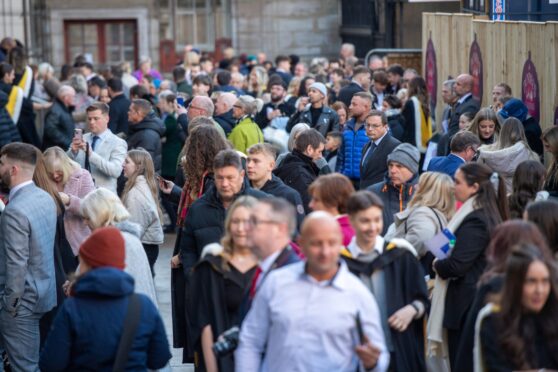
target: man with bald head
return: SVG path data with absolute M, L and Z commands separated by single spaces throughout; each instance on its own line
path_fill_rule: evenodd
M 236 371 L 258 371 L 265 365 L 265 370 L 278 371 L 304 370 L 309 371 L 355 371 L 362 367 L 366 370 L 386 371 L 389 363 L 389 355 L 385 345 L 378 307 L 372 295 L 360 281 L 348 271 L 346 264 L 339 259 L 342 243 L 342 234 L 338 223 L 334 217 L 325 212 L 314 212 L 307 217 L 301 227 L 301 245 L 307 261 L 293 264 L 270 273 L 258 292 L 241 330 L 239 345 L 235 355 Z M 357 316 L 362 326 L 362 336 L 357 330 Z M 272 221 L 260 221 L 257 225 L 275 223 Z
M 234 119 L 232 112 L 232 108 L 234 104 L 238 98 L 235 94 L 228 92 L 223 92 L 218 95 L 216 102 L 215 101 L 214 119 L 223 129 L 227 137 L 232 130 L 236 123 L 236 119 Z
M 448 128 L 448 133 L 451 138 L 459 131 L 459 119 L 462 114 L 471 112 L 473 116 L 479 111 L 480 107 L 479 101 L 472 97 L 472 93 L 474 82 L 473 77 L 468 74 L 461 74 L 456 78 L 454 86 L 454 92 L 458 99 L 452 112 L 451 115 Z
M 71 144 L 74 133 L 75 125 L 72 117 L 72 113 L 74 106 L 74 102 L 76 93 L 73 87 L 63 85 L 58 90 L 56 100 L 46 115 L 44 127 L 43 148 L 45 149 L 54 146 L 58 146 L 66 150 Z

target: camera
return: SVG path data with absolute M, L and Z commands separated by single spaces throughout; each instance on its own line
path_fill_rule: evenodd
M 223 333 L 219 337 L 217 342 L 215 342 L 212 348 L 216 356 L 221 357 L 225 356 L 233 352 L 237 348 L 239 340 L 239 333 L 240 331 L 238 326 L 234 326 Z

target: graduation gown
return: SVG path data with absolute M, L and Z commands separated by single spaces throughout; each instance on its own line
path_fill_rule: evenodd
M 418 259 L 408 249 L 396 247 L 394 243 L 385 243 L 383 253 L 371 262 L 367 263 L 356 260 L 346 248 L 343 249 L 341 256 L 346 262 L 350 271 L 357 276 L 364 274 L 370 277 L 376 270 L 383 270 L 386 288 L 386 305 L 388 318 L 398 310 L 416 300 L 424 303 L 426 315 L 429 305 L 428 295 L 424 276 L 424 272 Z M 405 332 L 398 332 L 390 327 L 392 343 L 395 351 L 391 354 L 390 371 L 426 371 L 425 360 L 423 325 L 423 317 L 412 321 Z

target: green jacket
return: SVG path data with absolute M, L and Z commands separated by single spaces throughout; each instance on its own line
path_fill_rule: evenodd
M 264 137 L 262 131 L 252 118 L 247 116 L 240 121 L 233 129 L 228 138 L 232 143 L 235 149 L 242 152 L 246 154 L 248 148 L 255 144 L 264 142 Z

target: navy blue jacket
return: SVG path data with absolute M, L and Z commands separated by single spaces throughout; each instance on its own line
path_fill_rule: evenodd
M 343 140 L 340 148 L 338 152 L 336 167 L 336 171 L 343 174 L 353 180 L 360 180 L 360 170 L 363 147 L 369 142 L 364 125 L 363 125 L 355 132 L 356 120 L 357 119 L 353 118 L 345 124 L 343 132 Z
M 463 159 L 451 153 L 447 156 L 441 156 L 433 157 L 428 165 L 427 171 L 431 171 L 438 172 L 447 174 L 453 178 L 456 171 L 461 165 L 465 163 Z
M 232 113 L 232 109 L 220 115 L 212 117 L 222 128 L 227 136 L 229 135 L 232 130 L 235 126 L 237 120 L 233 117 Z
M 112 371 L 122 331 L 128 304 L 128 296 L 134 292 L 134 280 L 129 274 L 114 268 L 104 267 L 90 271 L 77 281 L 73 288 L 74 296 L 65 300 L 56 317 L 41 354 L 40 369 L 44 371 Z M 141 315 L 126 367 L 126 371 L 144 371 L 148 369 L 159 369 L 165 366 L 171 357 L 168 341 L 162 320 L 154 304 L 144 295 L 140 295 Z

